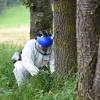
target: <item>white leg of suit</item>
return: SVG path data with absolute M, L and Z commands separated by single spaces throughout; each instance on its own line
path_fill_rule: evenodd
M 25 80 L 26 79 L 27 79 L 29 75 L 28 71 L 24 68 L 21 61 L 17 61 L 14 65 L 15 67 L 13 71 L 14 74 L 17 82 L 18 86 L 22 85 L 22 84 Z

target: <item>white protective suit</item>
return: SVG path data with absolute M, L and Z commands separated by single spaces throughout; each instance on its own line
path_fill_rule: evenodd
M 30 40 L 26 43 L 26 44 L 22 51 L 22 55 L 21 56 L 22 60 L 21 61 L 17 61 L 14 65 L 15 67 L 13 71 L 19 87 L 23 82 L 27 78 L 29 74 L 33 76 L 38 74 L 39 70 L 38 68 L 43 66 L 49 63 L 48 62 L 50 63 L 50 69 L 51 73 L 53 73 L 55 69 L 54 68 L 54 50 L 52 48 L 54 47 L 51 47 L 51 51 L 49 50 L 47 51 L 47 55 L 44 55 L 38 51 L 36 47 L 37 47 L 38 44 L 36 40 L 34 39 Z

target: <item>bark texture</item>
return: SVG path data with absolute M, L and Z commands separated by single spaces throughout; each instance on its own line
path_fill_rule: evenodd
M 50 31 L 50 29 L 52 26 L 52 12 L 50 2 L 50 0 L 34 0 L 33 3 L 34 5 L 30 7 L 30 37 L 31 39 L 35 37 L 36 36 L 38 31 L 42 30 L 46 30 Z
M 76 38 L 75 31 L 76 33 L 75 27 L 76 23 L 75 18 L 76 20 L 76 13 L 75 15 L 76 9 L 76 1 L 74 0 L 55 0 L 54 5 L 54 20 L 53 18 L 54 24 L 54 34 L 55 50 L 55 57 L 56 67 L 56 71 L 61 74 L 68 73 L 66 74 L 70 74 L 72 70 L 75 66 L 76 62 Z
M 98 58 L 96 70 L 95 78 L 93 86 L 92 95 L 93 100 L 100 100 L 100 39 L 99 41 L 99 45 L 98 54 Z
M 96 67 L 97 57 L 97 47 L 96 43 L 97 45 L 96 36 L 97 33 L 96 28 L 96 23 L 97 23 L 95 11 L 98 4 L 97 0 L 77 0 L 77 27 L 76 25 L 77 33 L 77 54 L 78 70 L 78 90 L 77 94 L 78 100 L 92 100 L 91 95 L 90 95 L 92 91 L 93 81 Z

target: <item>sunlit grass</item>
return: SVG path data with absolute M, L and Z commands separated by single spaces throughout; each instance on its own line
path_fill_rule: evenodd
M 3 13 L 4 14 L 0 15 L 0 28 L 9 27 L 13 27 L 17 26 L 15 27 L 20 26 L 24 26 L 22 25 L 26 26 L 24 25 L 29 25 L 30 18 L 29 15 L 30 17 L 29 13 L 29 9 L 24 6 L 20 5 L 19 6 L 15 6 L 7 8 Z
M 20 45 L 24 45 L 29 39 L 29 34 L 27 33 L 20 33 L 22 34 L 18 33 L 20 34 L 16 33 L 0 33 L 0 44 L 3 43 L 13 44 Z

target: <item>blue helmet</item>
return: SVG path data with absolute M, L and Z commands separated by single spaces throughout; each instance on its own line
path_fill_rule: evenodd
M 44 31 L 42 31 L 39 35 L 38 37 L 37 35 L 37 41 L 41 46 L 48 47 L 52 45 L 53 44 L 53 40 L 51 36 L 48 32 Z

